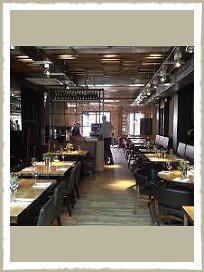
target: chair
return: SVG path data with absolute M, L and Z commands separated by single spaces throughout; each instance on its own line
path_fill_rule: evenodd
M 60 215 L 63 208 L 63 198 L 65 187 L 65 181 L 61 181 L 58 186 L 54 189 L 53 198 L 54 196 L 53 216 L 53 223 L 57 218 L 58 225 L 62 226 L 61 225 L 61 222 Z
M 67 207 L 69 215 L 72 216 L 72 214 L 71 209 L 75 207 L 74 206 L 76 203 L 74 196 L 74 185 L 76 177 L 77 170 L 76 165 L 75 165 L 71 171 L 70 175 L 66 177 L 65 182 L 65 189 L 63 194 L 63 198 Z
M 76 165 L 76 174 L 74 184 L 74 188 L 76 192 L 77 196 L 77 198 L 80 198 L 79 190 L 78 185 L 81 175 L 81 167 L 82 163 L 79 161 Z
M 83 141 L 85 142 L 81 142 L 81 149 L 87 151 L 88 151 L 88 153 L 86 157 L 82 162 L 82 168 L 83 174 L 89 174 L 91 177 L 91 174 L 95 171 L 96 161 L 96 142 L 91 142 Z
M 185 155 L 186 145 L 185 143 L 179 142 L 177 149 L 177 156 L 182 157 L 180 158 L 184 158 Z
M 157 183 L 161 180 L 159 179 L 158 174 L 158 170 L 155 168 L 153 168 L 151 163 L 143 163 L 143 167 L 137 170 L 136 171 L 134 177 L 135 175 L 136 182 L 136 186 L 138 194 L 148 195 L 150 200 L 153 195 L 152 188 L 152 184 Z
M 53 221 L 53 217 L 54 201 L 54 197 L 52 197 L 54 196 L 50 197 L 46 203 L 44 204 L 40 210 L 37 222 L 37 226 L 48 226 L 52 225 Z
M 154 196 L 156 213 L 158 221 L 160 224 L 160 219 L 164 219 L 163 220 L 167 219 L 169 223 L 171 219 L 173 219 L 182 223 L 183 223 L 183 213 L 181 209 L 183 205 L 194 205 L 194 195 L 193 191 L 185 189 L 166 188 L 165 186 L 162 186 L 158 184 L 153 184 L 152 187 L 152 192 Z
M 185 156 L 184 154 L 185 159 L 189 160 L 190 163 L 194 164 L 194 146 L 190 145 L 186 145 Z

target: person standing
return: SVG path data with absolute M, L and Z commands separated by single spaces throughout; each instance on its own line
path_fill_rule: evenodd
M 112 133 L 113 127 L 110 122 L 109 123 L 106 119 L 106 116 L 103 116 L 102 119 L 103 122 L 101 126 L 100 133 L 103 136 L 104 140 L 104 158 L 105 164 L 113 165 L 114 163 L 113 157 L 110 146 L 111 146 L 112 140 Z

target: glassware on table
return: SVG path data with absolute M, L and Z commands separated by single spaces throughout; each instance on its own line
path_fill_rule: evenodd
M 166 166 L 169 172 L 170 172 L 170 171 L 172 168 L 172 164 L 169 160 L 167 163 L 166 161 Z
M 14 179 L 10 179 L 10 186 L 11 196 L 11 200 L 12 202 L 15 201 L 15 195 L 17 191 L 17 189 L 19 185 L 19 181 L 17 179 L 13 178 Z
M 33 157 L 31 160 L 31 163 L 34 168 L 37 164 L 37 159 Z
M 34 166 L 33 170 L 34 180 L 34 184 L 32 185 L 36 185 L 37 182 L 38 172 L 37 166 Z

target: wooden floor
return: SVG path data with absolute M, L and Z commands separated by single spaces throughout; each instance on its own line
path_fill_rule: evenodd
M 145 196 L 137 200 L 135 190 L 128 190 L 127 188 L 135 183 L 134 177 L 127 166 L 127 162 L 125 159 L 124 152 L 120 149 L 112 148 L 113 156 L 116 164 L 112 166 L 105 166 L 105 172 L 97 173 L 91 177 L 86 177 L 81 181 L 79 189 L 80 189 L 80 196 L 74 209 L 72 217 L 69 217 L 67 212 L 63 213 L 61 217 L 62 221 L 62 225 L 71 226 L 88 225 L 131 226 L 148 226 L 152 225 L 152 219 L 147 204 L 147 199 Z

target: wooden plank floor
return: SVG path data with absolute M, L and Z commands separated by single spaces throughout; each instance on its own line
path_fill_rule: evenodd
M 115 166 L 105 166 L 105 172 L 97 173 L 91 177 L 86 177 L 81 181 L 79 189 L 80 191 L 80 199 L 77 200 L 77 204 L 73 210 L 73 214 L 70 218 L 67 212 L 63 213 L 61 217 L 62 221 L 62 225 L 72 226 L 76 225 L 88 225 L 131 226 L 147 226 L 152 225 L 152 220 L 147 204 L 147 199 L 145 196 L 139 200 L 136 200 L 136 190 L 127 190 L 127 188 L 135 183 L 134 177 L 127 166 L 127 162 L 125 159 L 124 152 L 120 149 L 114 148 L 112 149 L 115 162 Z

